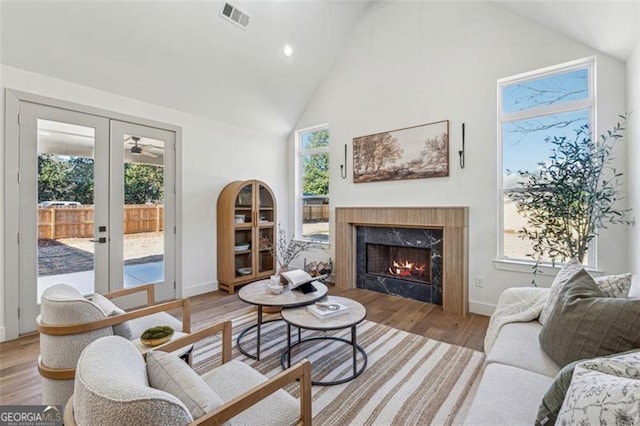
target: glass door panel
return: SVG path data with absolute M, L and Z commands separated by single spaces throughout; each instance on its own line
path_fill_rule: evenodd
M 133 287 L 148 284 L 155 284 L 156 301 L 176 298 L 177 286 L 175 256 L 176 249 L 175 162 L 175 133 L 151 127 L 111 120 L 111 161 L 112 165 L 110 222 L 111 232 L 118 238 L 113 238 L 110 247 L 110 256 L 113 260 L 110 265 L 113 289 Z
M 165 239 L 164 218 L 164 175 L 165 141 L 124 133 L 123 138 L 123 160 L 122 177 L 124 198 L 123 215 L 123 274 L 124 288 L 164 281 L 164 243 Z
M 72 285 L 82 294 L 105 293 L 109 291 L 108 185 L 109 177 L 109 120 L 105 118 L 27 102 L 20 102 L 19 144 L 18 233 L 18 277 L 19 309 L 18 334 L 36 331 L 35 319 L 39 313 L 41 296 L 46 289 L 61 282 Z
M 235 261 L 235 278 L 246 278 L 254 275 L 252 250 L 254 242 L 253 239 L 253 184 L 248 184 L 239 191 L 235 201 L 234 211 L 235 233 L 234 249 Z
M 83 294 L 89 294 L 95 292 L 94 191 L 94 174 L 95 128 L 43 119 L 37 119 L 37 204 L 38 230 L 37 281 L 38 285 L 37 296 L 38 304 L 43 291 L 47 288 L 61 282 L 73 285 Z

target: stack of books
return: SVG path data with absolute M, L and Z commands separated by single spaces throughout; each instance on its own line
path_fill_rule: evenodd
M 317 317 L 322 319 L 326 318 L 330 318 L 348 313 L 349 307 L 342 304 L 338 302 L 332 301 L 328 302 L 317 302 L 314 304 L 307 306 L 307 310 L 311 313 Z

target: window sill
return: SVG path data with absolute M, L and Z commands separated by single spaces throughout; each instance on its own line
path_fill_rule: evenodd
M 535 263 L 532 261 L 500 258 L 492 260 L 495 268 L 495 269 L 499 270 L 522 273 L 532 274 Z M 558 263 L 554 266 L 548 263 L 539 264 L 538 270 L 538 274 L 542 276 L 555 276 L 557 273 L 564 265 L 563 263 Z M 585 269 L 589 272 L 595 275 L 602 275 L 602 271 L 585 266 Z

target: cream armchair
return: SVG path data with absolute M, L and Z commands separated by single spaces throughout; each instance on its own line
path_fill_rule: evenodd
M 117 336 L 103 337 L 91 343 L 83 352 L 78 362 L 74 393 L 65 408 L 64 425 L 100 424 L 104 426 L 129 424 L 168 425 L 217 425 L 222 423 L 244 425 L 289 425 L 294 424 L 311 425 L 311 364 L 305 360 L 269 379 L 242 362 L 231 360 L 231 322 L 227 321 L 209 327 L 167 344 L 162 349 L 148 352 L 146 358 L 129 341 Z M 185 363 L 169 352 L 194 343 L 198 340 L 222 332 L 222 364 L 200 376 Z M 300 398 L 296 399 L 281 388 L 297 379 L 300 384 Z
M 89 343 L 103 336 L 119 335 L 137 343 L 139 351 L 144 349 L 137 339 L 146 328 L 158 325 L 169 325 L 176 330 L 175 339 L 190 332 L 190 303 L 188 298 L 154 305 L 154 286 L 150 285 L 120 290 L 102 296 L 97 294 L 86 298 L 75 288 L 66 284 L 57 284 L 44 291 L 41 300 L 41 315 L 37 318 L 38 330 L 40 334 L 40 355 L 38 359 L 38 369 L 42 379 L 42 403 L 48 405 L 63 405 L 73 392 L 75 369 L 79 357 L 82 351 Z M 148 306 L 128 312 L 117 307 L 111 299 L 146 291 Z M 182 309 L 182 322 L 166 312 L 173 309 Z

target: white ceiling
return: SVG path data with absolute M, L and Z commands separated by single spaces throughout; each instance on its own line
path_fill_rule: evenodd
M 216 1 L 64 1 L 60 0 L 26 1 L 0 0 L 2 8 L 2 63 L 148 102 L 238 125 L 286 135 L 290 132 L 332 64 L 344 41 L 372 1 L 297 0 L 293 1 L 230 1 L 249 14 L 251 20 L 245 31 L 218 17 L 223 3 Z M 621 1 L 494 1 L 501 7 L 575 39 L 621 60 L 626 60 L 638 40 L 639 0 Z M 294 55 L 287 59 L 281 52 L 285 42 L 293 45 Z
M 609 55 L 623 62 L 627 60 L 640 39 L 640 0 L 610 1 L 524 1 L 510 0 L 493 2 L 512 12 L 546 27 L 568 36 L 584 44 Z
M 187 112 L 242 126 L 286 134 L 294 124 L 332 63 L 335 54 L 368 4 L 363 2 L 302 1 L 290 2 L 257 2 L 229 1 L 249 14 L 250 22 L 245 31 L 219 17 L 223 3 L 218 1 L 193 2 L 159 1 L 4 1 L 2 5 L 2 63 Z M 288 59 L 281 53 L 285 43 L 292 45 L 295 54 Z

